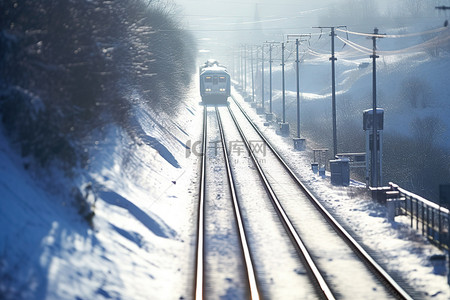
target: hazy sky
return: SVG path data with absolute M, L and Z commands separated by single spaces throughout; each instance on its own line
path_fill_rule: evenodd
M 377 16 L 382 16 L 398 20 L 398 28 L 415 22 L 423 13 L 416 16 L 407 15 L 416 7 L 421 6 L 422 0 L 345 0 L 228 0 L 172 0 L 177 5 L 182 24 L 188 30 L 194 34 L 200 51 L 200 60 L 207 59 L 212 57 L 222 61 L 227 60 L 238 47 L 243 44 L 256 44 L 261 45 L 265 40 L 282 41 L 285 34 L 318 32 L 312 26 L 328 26 L 347 25 L 351 29 L 364 32 L 371 32 L 375 26 L 383 29 L 386 24 Z M 447 4 L 450 0 L 430 0 L 429 6 L 424 11 L 435 13 L 434 3 Z
M 326 9 L 331 0 L 315 1 L 283 0 L 244 0 L 240 1 L 236 0 L 227 1 L 213 0 L 175 0 L 180 7 L 182 12 L 188 25 L 189 29 L 196 30 L 216 29 L 225 30 L 245 30 L 254 28 L 255 17 L 258 17 L 260 25 L 266 28 L 286 27 L 286 22 L 294 20 L 302 20 L 305 28 L 310 28 L 310 23 L 316 20 L 318 11 Z M 300 27 L 302 22 L 298 22 Z
M 317 25 L 319 12 L 324 11 L 333 0 L 311 1 L 287 0 L 188 0 L 173 0 L 179 7 L 183 21 L 187 29 L 194 33 L 201 51 L 200 55 L 206 57 L 211 56 L 215 57 L 229 54 L 236 45 L 243 44 L 260 43 L 265 40 L 281 40 L 283 33 L 306 33 L 311 32 L 311 27 Z

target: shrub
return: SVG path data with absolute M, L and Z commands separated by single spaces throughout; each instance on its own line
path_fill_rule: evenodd
M 53 163 L 63 167 L 67 175 L 71 175 L 76 167 L 85 167 L 89 158 L 86 149 L 94 145 L 102 128 L 109 124 L 115 124 L 129 130 L 128 125 L 135 122 L 131 109 L 134 104 L 128 91 L 136 92 L 143 96 L 148 109 L 175 111 L 195 69 L 194 63 L 195 47 L 191 36 L 182 30 L 170 16 L 172 8 L 161 1 L 125 0 L 121 1 L 23 0 L 0 0 L 0 117 L 5 131 L 24 157 L 34 157 L 38 167 L 47 168 Z M 74 191 L 72 195 L 79 207 L 80 214 L 91 220 L 93 216 L 93 208 L 82 193 Z
M 34 156 L 43 167 L 55 159 L 63 160 L 68 169 L 86 159 L 82 154 L 85 147 L 93 142 L 90 138 L 92 132 L 108 124 L 114 123 L 125 127 L 131 115 L 131 103 L 127 90 L 136 90 L 143 95 L 149 108 L 158 109 L 175 109 L 194 69 L 194 50 L 191 37 L 180 29 L 174 21 L 169 18 L 170 7 L 160 1 L 156 4 L 151 1 L 127 0 L 115 2 L 105 1 L 78 1 L 62 0 L 50 2 L 43 0 L 5 0 L 0 3 L 0 50 L 0 75 L 1 80 L 0 113 L 2 122 L 13 140 L 18 143 L 24 156 Z

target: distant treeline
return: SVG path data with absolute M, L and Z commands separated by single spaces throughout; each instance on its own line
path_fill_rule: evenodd
M 175 110 L 195 68 L 194 63 L 195 48 L 192 37 L 181 29 L 175 20 L 169 16 L 173 15 L 172 8 L 160 1 L 124 0 L 119 1 L 85 0 L 21 0 L 2 0 L 0 6 L 0 116 L 7 133 L 20 148 L 23 156 L 35 157 L 42 166 L 56 159 L 69 169 L 85 161 L 83 148 L 91 141 L 89 137 L 93 131 L 112 123 L 124 126 L 129 122 L 133 101 L 130 97 L 131 91 L 140 95 L 150 108 Z

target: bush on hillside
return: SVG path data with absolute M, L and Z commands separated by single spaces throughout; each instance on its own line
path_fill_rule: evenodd
M 423 79 L 416 77 L 410 77 L 406 79 L 401 83 L 401 97 L 404 102 L 408 104 L 413 108 L 425 108 L 431 105 L 433 101 L 432 96 L 432 90 L 428 83 Z
M 48 2 L 44 0 L 6 0 L 0 2 L 0 116 L 6 131 L 20 148 L 24 156 L 33 156 L 44 167 L 57 158 L 67 170 L 88 160 L 83 149 L 92 142 L 90 137 L 92 132 L 112 123 L 124 126 L 130 122 L 132 102 L 126 91 L 136 91 L 145 96 L 147 107 L 157 109 L 176 109 L 180 97 L 194 71 L 194 51 L 190 35 L 183 31 L 169 16 L 170 8 L 161 2 L 135 0 L 111 1 L 81 1 L 61 0 Z

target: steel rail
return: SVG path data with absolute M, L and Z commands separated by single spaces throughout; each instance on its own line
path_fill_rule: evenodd
M 250 292 L 251 299 L 260 299 L 259 293 L 257 285 L 257 280 L 251 257 L 246 235 L 244 228 L 243 222 L 238 203 L 235 185 L 235 183 L 230 165 L 229 156 L 228 151 L 226 145 L 224 132 L 220 115 L 220 114 L 216 105 L 215 109 L 219 127 L 223 151 L 225 164 L 226 168 L 233 205 L 235 215 L 238 227 L 243 254 L 249 282 Z
M 264 135 L 254 123 L 242 107 L 235 98 L 231 96 L 234 102 L 248 121 L 250 124 L 288 172 L 292 178 L 296 181 L 300 188 L 304 191 L 306 196 L 325 218 L 327 221 L 335 230 L 347 243 L 352 249 L 365 263 L 374 273 L 377 277 L 387 285 L 386 287 L 399 299 L 404 299 L 412 300 L 414 299 L 388 274 L 367 252 L 337 221 L 325 208 L 318 200 L 300 180 L 297 176 L 271 144 Z
M 195 299 L 203 299 L 204 280 L 203 282 L 204 272 L 203 268 L 204 264 L 204 218 L 205 186 L 206 164 L 206 147 L 207 125 L 207 106 L 204 106 L 203 126 L 202 145 L 202 154 L 200 172 L 199 204 L 198 209 L 197 246 L 196 261 L 195 296 L 194 294 Z
M 252 159 L 258 171 L 260 177 L 263 181 L 264 185 L 273 204 L 276 208 L 276 211 L 291 238 L 294 242 L 295 246 L 298 248 L 307 268 L 318 286 L 323 297 L 327 299 L 335 299 L 334 296 L 312 258 L 303 242 L 293 226 L 271 186 L 266 176 L 253 152 L 247 139 L 230 107 L 228 105 L 228 109 L 233 120 Z

